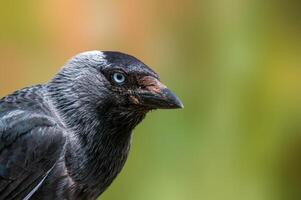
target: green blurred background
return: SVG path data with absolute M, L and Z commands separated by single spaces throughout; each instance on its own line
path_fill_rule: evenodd
M 122 51 L 136 56 L 156 70 L 161 76 L 162 81 L 176 92 L 181 98 L 185 106 L 184 110 L 157 111 L 150 113 L 144 122 L 135 129 L 131 154 L 125 167 L 117 179 L 101 198 L 107 200 L 191 200 L 290 200 L 301 199 L 301 12 L 301 2 L 296 0 L 281 1 L 277 0 L 155 0 L 151 1 L 131 0 L 47 0 L 7 1 L 1 0 L 0 13 L 0 96 L 7 95 L 17 89 L 49 80 L 69 58 L 79 52 L 93 49 Z

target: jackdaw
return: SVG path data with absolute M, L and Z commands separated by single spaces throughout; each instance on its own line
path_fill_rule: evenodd
M 159 76 L 146 65 L 134 57 L 120 52 L 100 51 L 89 51 L 77 55 L 67 62 L 58 74 L 48 83 L 25 88 L 5 97 L 0 100 L 0 200 L 22 199 L 26 200 L 83 199 L 95 199 L 106 190 L 124 166 L 130 147 L 132 130 L 139 124 L 150 110 L 161 109 L 182 108 L 183 104 L 171 91 L 159 81 Z

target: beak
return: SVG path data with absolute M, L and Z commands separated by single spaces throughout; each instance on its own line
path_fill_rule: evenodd
M 149 76 L 145 76 L 141 81 L 140 85 L 144 86 L 143 87 L 138 93 L 139 104 L 152 108 L 156 109 L 169 109 L 184 108 L 183 104 L 182 103 L 178 97 L 164 85 L 158 80 L 156 78 Z

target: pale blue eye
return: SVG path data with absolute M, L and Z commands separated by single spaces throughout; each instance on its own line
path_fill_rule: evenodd
M 113 79 L 116 83 L 120 84 L 124 82 L 125 82 L 125 76 L 121 73 L 117 72 L 113 74 Z

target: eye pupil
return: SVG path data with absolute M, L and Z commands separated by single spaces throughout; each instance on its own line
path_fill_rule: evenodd
M 116 83 L 120 83 L 119 84 L 124 82 L 125 80 L 125 76 L 121 73 L 114 73 L 113 75 L 113 79 Z
M 117 78 L 118 80 L 122 80 L 123 76 L 119 74 L 118 73 Z

